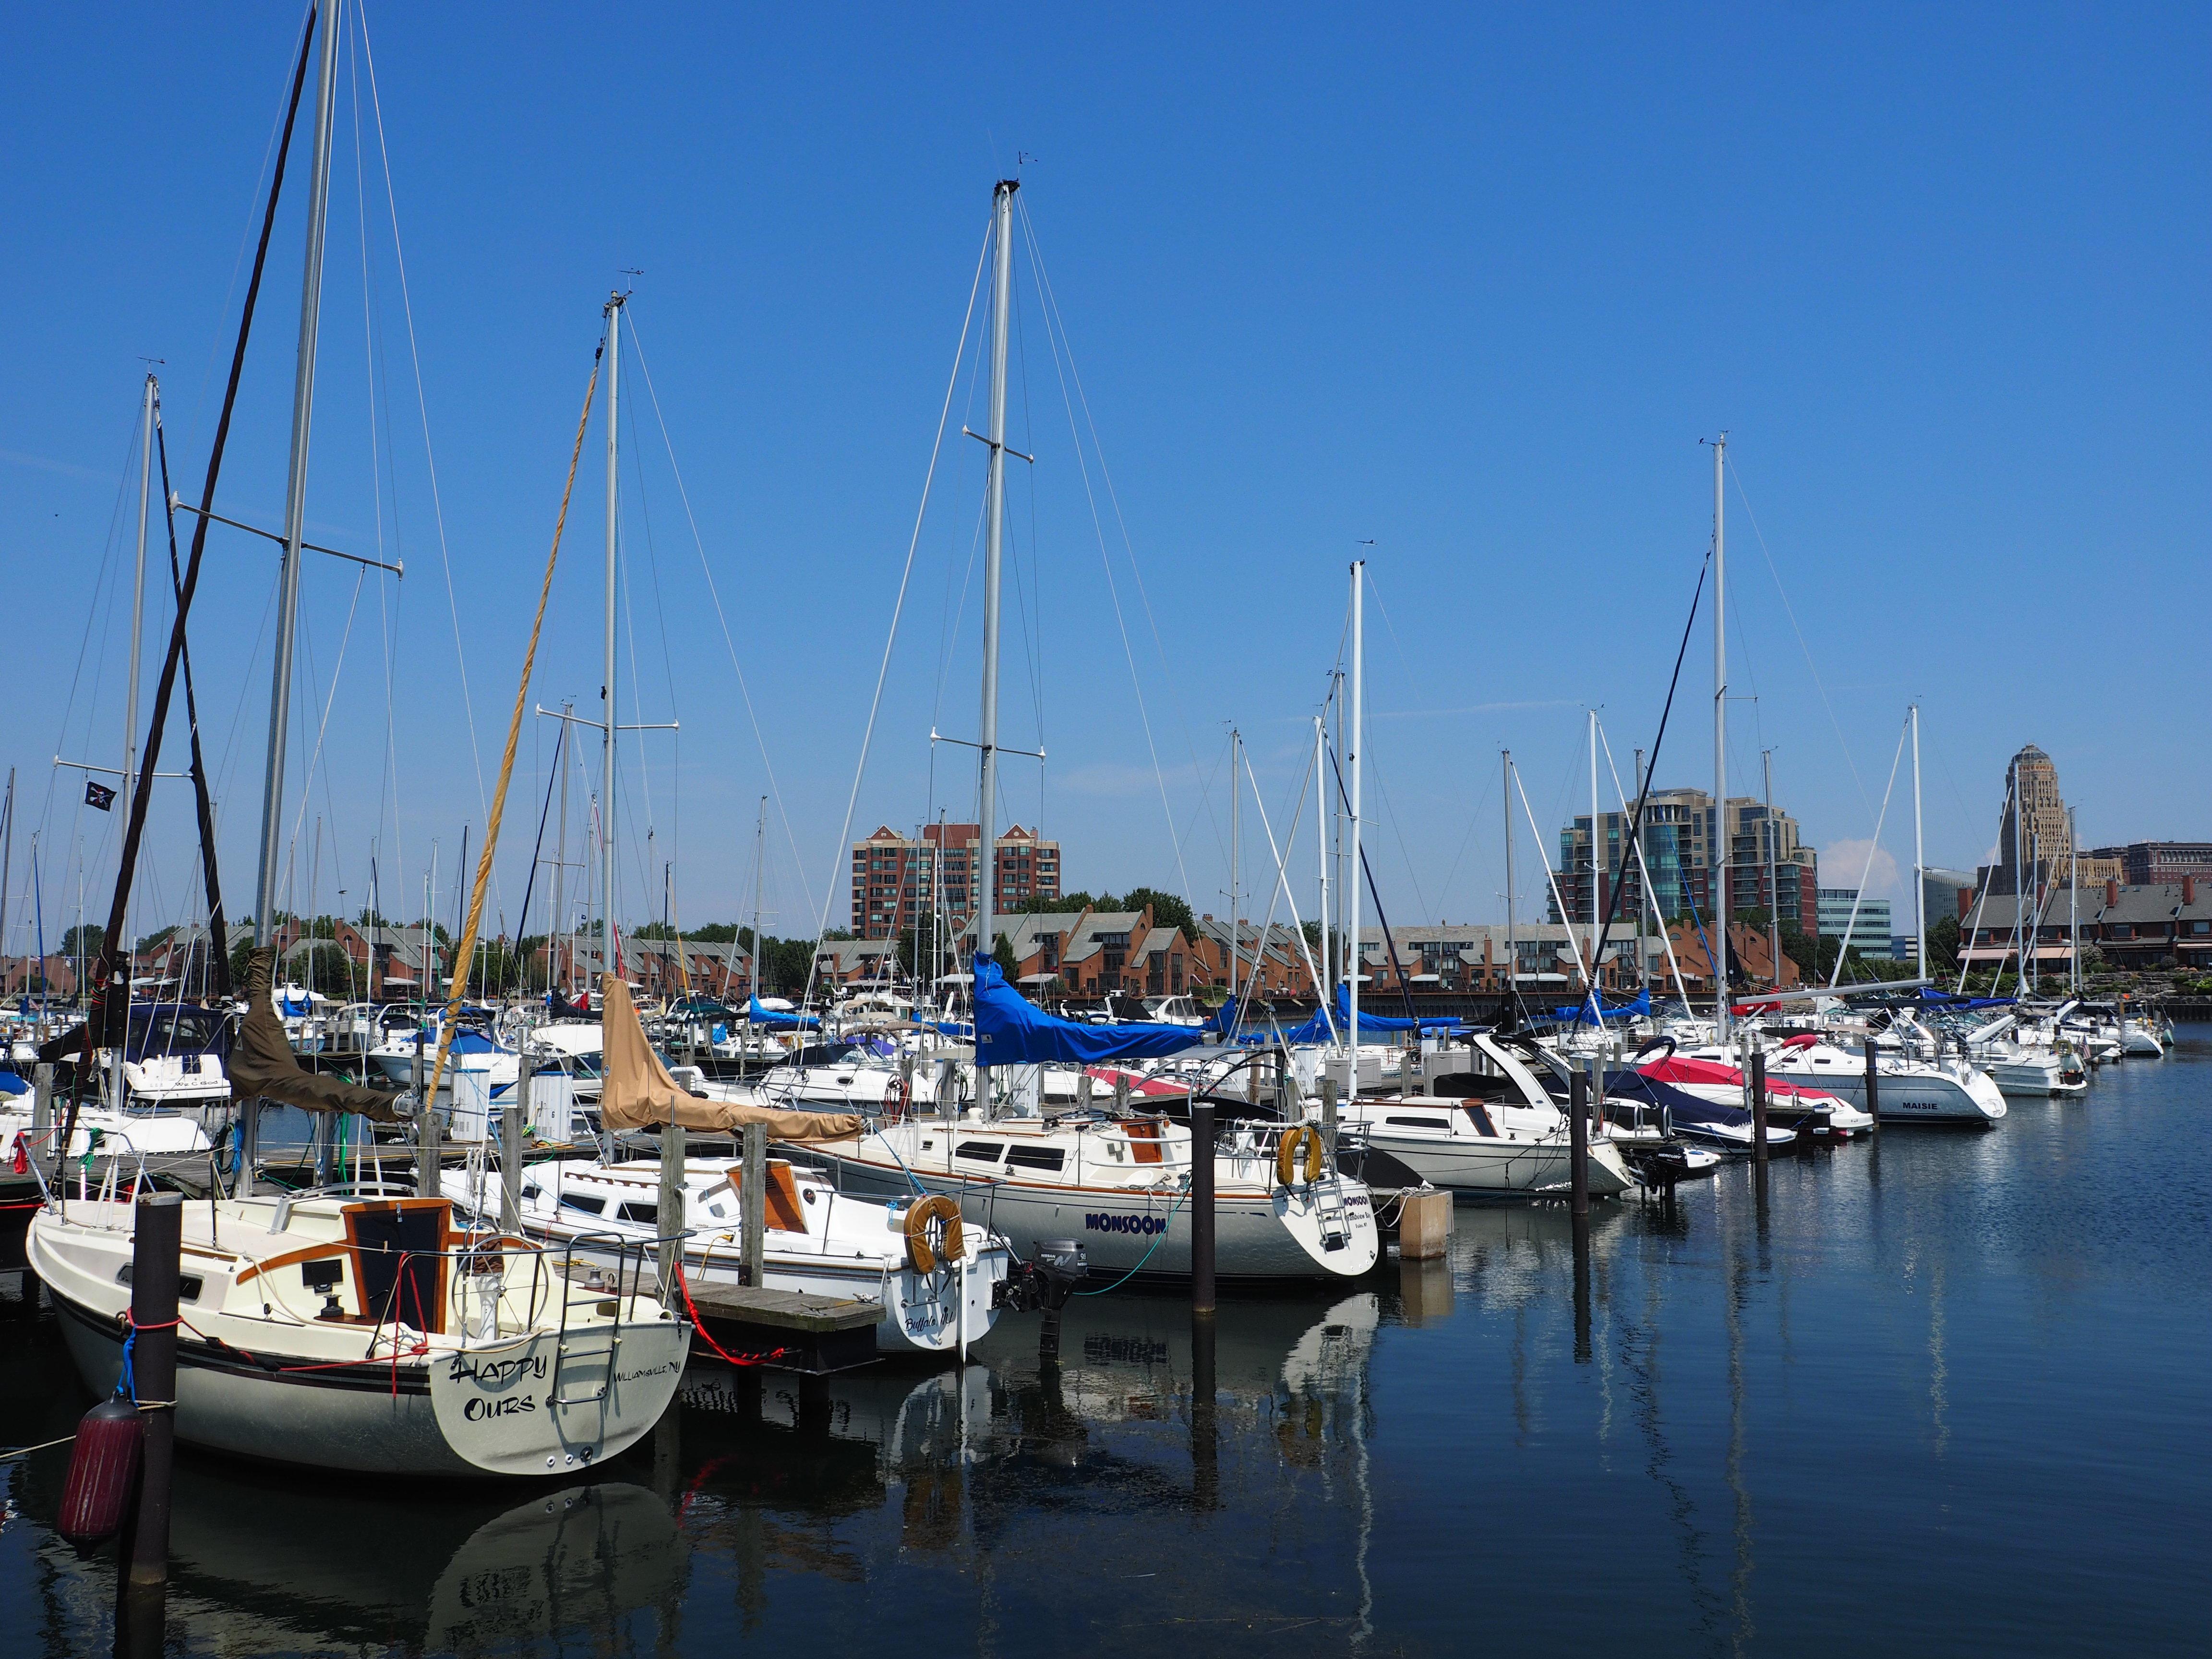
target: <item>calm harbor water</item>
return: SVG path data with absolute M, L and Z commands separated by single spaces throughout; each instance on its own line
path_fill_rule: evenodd
M 2107 1068 L 2082 1103 L 2022 1102 L 1990 1132 L 1887 1129 L 1877 1142 L 1774 1164 L 1762 1202 L 1747 1164 L 1686 1189 L 1675 1206 L 1601 1206 L 1583 1273 L 1559 1208 L 1459 1209 L 1450 1257 L 1316 1295 L 1224 1304 L 1206 1392 L 1184 1305 L 1127 1293 L 1077 1301 L 1063 1319 L 1057 1364 L 1041 1360 L 1038 1316 L 1004 1322 L 967 1373 L 879 1367 L 804 1394 L 791 1379 L 696 1370 L 681 1413 L 648 1445 L 572 1488 L 371 1486 L 187 1458 L 179 1466 L 169 1617 L 172 1653 L 468 1654 L 812 1652 L 902 1635 L 929 1651 L 1029 1653 L 1138 1639 L 1151 1651 L 1451 1653 L 1609 1643 L 1657 1653 L 2203 1651 L 2211 1528 L 2212 1197 L 2197 1167 L 2212 1107 L 2212 1027 L 2186 1026 L 2175 1056 Z M 0 1467 L 0 1623 L 9 1654 L 80 1655 L 108 1646 L 113 1551 L 82 1558 L 51 1534 L 67 1452 L 60 1449 Z M 84 1404 L 51 1318 L 10 1303 L 0 1313 L 0 1443 L 21 1445 L 68 1432 Z

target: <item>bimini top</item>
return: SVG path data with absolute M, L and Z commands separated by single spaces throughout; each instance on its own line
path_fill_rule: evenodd
M 1009 985 L 996 961 L 980 956 L 974 962 L 974 1003 L 978 1066 L 1060 1061 L 1090 1064 L 1108 1060 L 1162 1057 L 1199 1046 L 1210 1039 L 1201 1028 L 1152 1022 L 1111 1024 L 1081 1024 L 1049 1014 L 1030 1004 Z

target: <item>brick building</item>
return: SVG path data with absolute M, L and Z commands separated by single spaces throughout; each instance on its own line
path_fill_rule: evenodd
M 957 927 L 973 920 L 980 896 L 981 835 L 978 824 L 926 825 L 918 837 L 908 837 L 885 825 L 852 848 L 849 930 L 864 939 L 893 939 L 908 930 L 926 927 L 933 911 L 939 909 Z M 1060 845 L 1016 823 L 998 838 L 994 852 L 994 914 L 1005 915 L 1035 899 L 1057 900 L 1061 892 Z

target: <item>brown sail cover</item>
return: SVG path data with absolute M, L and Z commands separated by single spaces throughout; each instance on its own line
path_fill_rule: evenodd
M 245 1102 L 256 1097 L 312 1111 L 355 1113 L 384 1122 L 398 1121 L 392 1095 L 336 1078 L 308 1073 L 300 1066 L 272 1006 L 270 985 L 273 951 L 264 946 L 252 951 L 246 981 L 248 1006 L 229 1059 L 228 1070 L 234 1098 Z
M 626 984 L 614 975 L 603 975 L 603 1036 L 602 1122 L 609 1130 L 630 1131 L 676 1123 L 686 1128 L 727 1133 L 747 1124 L 764 1124 L 772 1138 L 789 1141 L 844 1139 L 858 1135 L 865 1126 L 858 1115 L 777 1109 L 693 1097 L 679 1089 L 647 1040 Z

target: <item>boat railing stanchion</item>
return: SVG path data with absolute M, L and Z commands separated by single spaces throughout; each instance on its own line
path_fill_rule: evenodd
M 1191 1109 L 1191 1166 L 1188 1188 L 1191 1225 L 1192 1312 L 1194 1318 L 1210 1319 L 1216 1313 L 1215 1142 L 1214 1106 L 1209 1102 L 1194 1102 Z
M 1881 1119 L 1876 1040 L 1870 1030 L 1864 1041 L 1863 1048 L 1866 1109 L 1873 1121 L 1869 1133 L 1878 1133 Z
M 1570 1072 L 1571 1213 L 1575 1218 L 1586 1221 L 1589 1212 L 1589 1076 L 1578 1068 Z
M 518 1046 L 516 1084 L 509 1099 L 502 1107 L 501 1119 L 501 1228 L 507 1232 L 520 1235 L 521 1225 L 520 1202 L 522 1162 L 522 1133 L 529 1115 L 533 1067 L 526 1036 Z
M 128 1559 L 127 1589 L 122 1607 L 139 1638 L 161 1631 L 168 1568 L 183 1199 L 180 1194 L 161 1193 L 139 1198 L 135 1204 L 131 1339 L 134 1402 L 146 1407 L 143 1461 Z M 158 1637 L 147 1647 L 134 1639 L 133 1649 L 159 1652 Z

